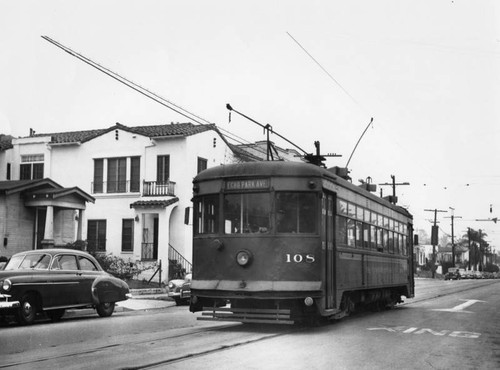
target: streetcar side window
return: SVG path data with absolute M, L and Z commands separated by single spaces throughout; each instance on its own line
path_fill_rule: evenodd
M 376 228 L 374 225 L 370 225 L 370 249 L 376 249 L 377 245 L 377 233 Z
M 337 216 L 337 236 L 336 240 L 337 244 L 342 245 L 348 244 L 347 243 L 347 218 L 342 216 Z
M 270 221 L 271 205 L 269 193 L 246 193 L 244 194 L 227 194 L 224 198 L 224 233 L 229 234 L 264 233 L 268 233 L 270 229 Z
M 353 247 L 355 247 L 355 233 L 356 225 L 355 221 L 351 219 L 347 219 L 347 242 L 348 246 Z
M 219 218 L 219 199 L 218 195 L 209 195 L 196 199 L 194 208 L 195 212 L 194 218 L 195 222 L 194 228 L 195 234 L 212 234 L 218 232 Z
M 279 233 L 317 233 L 317 197 L 315 193 L 282 192 L 276 193 L 276 231 Z
M 363 247 L 363 223 L 359 221 L 356 221 L 356 242 L 355 240 L 356 247 L 361 248 Z

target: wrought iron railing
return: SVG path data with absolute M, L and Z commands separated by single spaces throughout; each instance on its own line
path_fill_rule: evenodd
M 103 194 L 136 192 L 140 191 L 140 181 L 102 181 L 98 182 L 91 182 L 91 192 L 94 194 Z
M 119 193 L 140 192 L 140 183 L 137 181 L 100 181 L 96 182 L 91 182 L 91 194 L 110 194 Z M 176 183 L 171 181 L 162 182 L 152 181 L 143 181 L 142 196 L 175 196 L 175 187 Z
M 169 245 L 169 251 L 168 255 L 169 263 L 169 279 L 180 278 L 184 278 L 185 274 L 192 272 L 192 264 L 179 253 L 176 249 Z
M 169 181 L 164 182 L 150 181 L 143 181 L 143 191 L 142 196 L 175 196 L 175 182 Z

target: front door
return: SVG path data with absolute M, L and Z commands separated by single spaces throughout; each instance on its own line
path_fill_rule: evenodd
M 157 260 L 158 256 L 158 245 L 159 225 L 159 219 L 157 216 L 155 219 L 154 217 L 153 230 L 153 259 L 156 260 Z
M 36 208 L 36 216 L 35 235 L 34 242 L 35 244 L 33 249 L 41 249 L 42 247 L 42 243 L 41 243 L 44 238 L 45 231 L 46 213 L 46 209 L 42 208 Z

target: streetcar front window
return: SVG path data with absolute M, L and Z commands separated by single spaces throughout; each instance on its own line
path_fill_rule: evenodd
M 219 199 L 218 195 L 209 195 L 196 199 L 195 204 L 195 213 L 194 217 L 195 223 L 194 228 L 195 234 L 212 234 L 218 232 L 219 203 Z
M 244 194 L 227 194 L 224 198 L 224 233 L 229 234 L 258 233 L 268 233 L 270 228 L 270 219 L 271 205 L 269 193 L 246 193 Z
M 313 193 L 281 192 L 276 194 L 276 229 L 278 233 L 313 233 L 317 232 L 316 224 L 317 210 L 317 195 Z

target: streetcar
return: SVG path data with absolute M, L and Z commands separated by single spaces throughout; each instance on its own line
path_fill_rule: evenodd
M 412 238 L 412 215 L 404 208 L 396 205 L 346 180 L 337 166 L 331 169 L 300 162 L 267 161 L 233 164 L 210 168 L 199 173 L 193 180 L 193 269 L 190 308 L 191 312 L 202 312 L 199 320 L 237 321 L 247 323 L 271 323 L 290 324 L 302 322 L 315 322 L 319 319 L 339 319 L 362 307 L 381 309 L 401 303 L 403 297 L 414 297 Z

